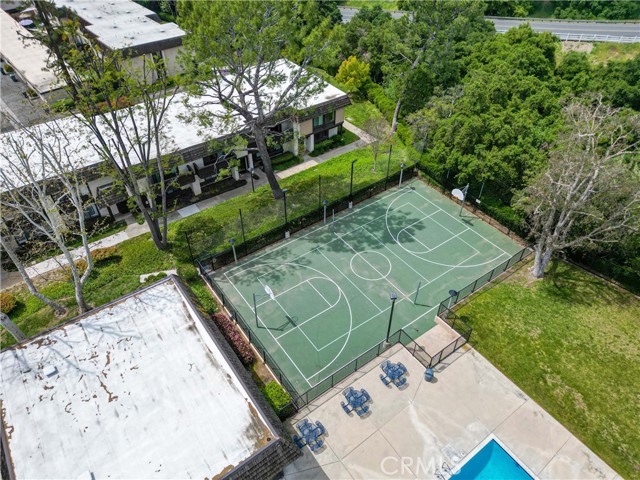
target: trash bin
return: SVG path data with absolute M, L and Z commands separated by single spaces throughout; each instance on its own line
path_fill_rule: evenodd
M 424 375 L 425 376 L 425 380 L 429 382 L 433 379 L 434 375 L 433 369 L 429 368 L 427 368 Z

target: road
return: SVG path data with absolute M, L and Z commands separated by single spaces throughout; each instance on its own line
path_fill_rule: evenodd
M 625 43 L 640 43 L 640 23 L 623 23 L 588 21 L 545 20 L 531 19 L 499 18 L 487 17 L 487 19 L 494 22 L 497 32 L 502 33 L 523 23 L 529 23 L 536 32 L 550 32 L 564 40 L 607 41 L 621 41 Z M 348 7 L 339 7 L 342 14 L 343 23 L 349 22 L 360 9 Z M 407 12 L 388 10 L 393 18 L 399 18 Z
M 498 32 L 502 33 L 523 23 L 529 23 L 533 29 L 538 32 L 550 32 L 561 37 L 577 35 L 618 37 L 635 38 L 640 42 L 640 23 L 617 23 L 589 21 L 547 21 L 528 19 L 509 19 L 487 18 L 489 20 L 493 21 Z
M 342 15 L 342 22 L 347 23 L 357 14 L 359 10 L 358 8 L 344 7 L 338 6 L 339 9 Z M 399 18 L 406 14 L 406 12 L 393 10 L 384 10 L 390 13 L 393 18 Z

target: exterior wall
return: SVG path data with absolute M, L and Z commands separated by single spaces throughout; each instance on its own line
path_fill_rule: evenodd
M 151 55 L 141 55 L 139 56 L 133 57 L 126 60 L 124 64 L 128 72 L 133 75 L 140 80 L 144 79 L 145 60 L 150 60 L 151 60 Z M 157 75 L 153 73 L 147 83 L 154 83 L 157 79 Z M 148 57 L 147 59 L 144 57 Z M 148 66 L 145 68 L 149 68 Z
M 313 130 L 313 126 L 312 119 L 308 119 L 300 123 L 299 131 L 302 136 L 306 136 L 312 134 Z
M 340 108 L 335 111 L 335 122 L 336 124 L 343 123 L 345 118 L 345 110 L 344 108 Z
M 338 127 L 333 127 L 335 128 L 330 129 L 328 134 L 329 138 L 330 138 L 338 134 Z
M 183 72 L 183 69 L 179 62 L 178 58 L 181 51 L 181 47 L 174 47 L 161 51 L 166 64 L 167 72 L 170 76 L 173 76 Z
M 308 152 L 313 152 L 314 148 L 315 148 L 314 141 L 314 135 L 309 135 L 305 140 L 305 147 Z
M 96 197 L 98 187 L 99 187 L 110 184 L 114 181 L 111 177 L 102 177 L 88 182 L 88 185 L 90 192 L 93 197 Z

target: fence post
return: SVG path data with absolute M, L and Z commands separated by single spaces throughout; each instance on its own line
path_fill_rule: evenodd
M 186 231 L 185 234 L 185 238 L 187 243 L 190 256 L 192 263 L 194 263 L 194 259 L 188 231 L 187 233 Z
M 525 251 L 527 250 L 523 248 L 520 253 L 520 257 L 518 261 L 519 262 L 523 259 Z

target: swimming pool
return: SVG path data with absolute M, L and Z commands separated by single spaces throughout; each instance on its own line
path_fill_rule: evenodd
M 491 439 L 465 463 L 462 466 L 451 478 L 457 480 L 531 480 L 534 478 L 510 455 L 505 450 L 495 439 Z

